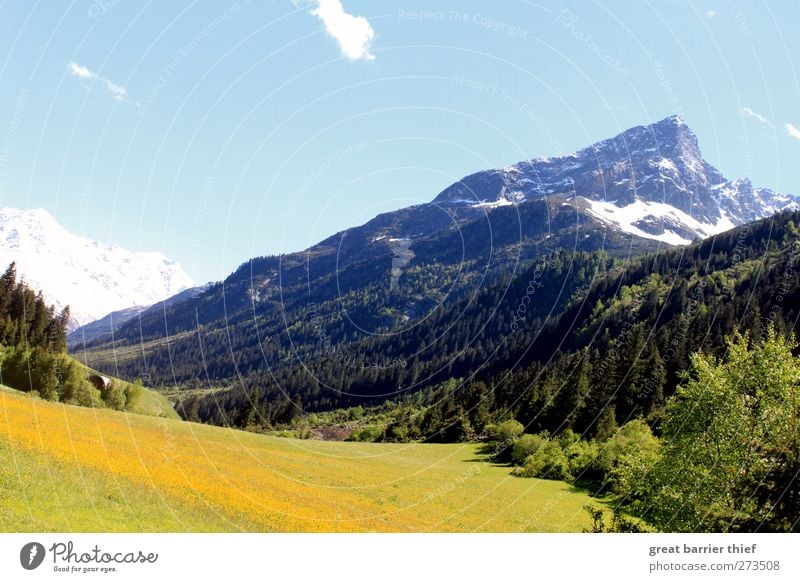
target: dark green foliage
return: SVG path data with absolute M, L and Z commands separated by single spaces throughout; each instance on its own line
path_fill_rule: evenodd
M 796 267 L 800 249 L 796 226 L 800 213 L 783 213 L 692 245 L 630 260 L 623 265 L 601 253 L 539 250 L 516 275 L 498 269 L 471 295 L 438 306 L 424 318 L 394 334 L 390 326 L 373 335 L 359 332 L 343 314 L 372 313 L 399 308 L 387 306 L 378 286 L 358 288 L 322 301 L 281 306 L 279 322 L 270 315 L 277 305 L 263 302 L 222 329 L 209 323 L 197 330 L 191 345 L 183 341 L 148 350 L 146 370 L 134 358 L 119 364 L 132 378 L 151 372 L 157 382 L 172 382 L 172 373 L 189 385 L 208 371 L 212 382 L 242 375 L 235 389 L 195 395 L 183 402 L 184 416 L 218 424 L 238 424 L 254 416 L 261 427 L 290 424 L 298 419 L 294 398 L 300 395 L 305 413 L 357 406 L 377 407 L 389 397 L 399 401 L 424 393 L 424 405 L 415 416 L 390 420 L 382 438 L 448 440 L 485 437 L 490 424 L 511 418 L 521 422 L 527 432 L 559 434 L 567 429 L 602 442 L 633 418 L 656 420 L 666 399 L 673 394 L 693 352 L 721 355 L 726 350 L 723 338 L 741 328 L 760 338 L 771 323 L 781 333 L 791 332 L 800 313 L 800 271 Z M 408 275 L 417 301 L 439 296 L 436 285 L 452 276 L 448 266 L 429 266 Z M 210 356 L 198 370 L 197 341 Z M 453 378 L 464 378 L 448 390 L 430 391 Z M 231 350 L 236 354 L 236 365 L 228 361 Z
M 64 351 L 66 347 L 66 331 L 69 320 L 69 309 L 65 308 L 62 312 L 56 315 L 53 307 L 47 305 L 41 293 L 36 293 L 23 282 L 16 280 L 16 263 L 11 263 L 0 278 L 0 344 L 8 346 L 23 345 L 26 349 L 41 348 L 56 352 Z
M 643 525 L 624 515 L 620 506 L 613 507 L 611 523 L 606 525 L 605 515 L 603 510 L 591 505 L 586 505 L 583 509 L 588 513 L 592 521 L 592 528 L 584 531 L 586 533 L 643 533 L 649 530 Z
M 70 315 L 68 307 L 56 315 L 53 307 L 47 305 L 42 294 L 33 292 L 24 282 L 16 280 L 16 264 L 12 263 L 0 278 L 0 361 L 0 382 L 19 390 L 35 393 L 44 399 L 90 406 L 99 406 L 103 404 L 100 393 L 87 381 L 85 370 L 66 354 L 66 330 Z M 110 406 L 124 408 L 124 402 L 118 391 L 109 391 Z
M 8 386 L 26 392 L 35 392 L 44 399 L 88 406 L 101 406 L 100 393 L 87 381 L 85 372 L 80 365 L 64 353 L 53 353 L 39 347 L 28 350 L 18 347 L 16 348 L 6 348 L 2 362 L 2 381 Z

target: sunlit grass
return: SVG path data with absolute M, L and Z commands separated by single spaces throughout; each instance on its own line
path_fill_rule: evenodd
M 284 439 L 161 418 L 55 404 L 5 390 L 0 391 L 0 492 L 0 530 L 133 531 L 576 531 L 589 526 L 583 504 L 603 505 L 564 482 L 511 478 L 509 468 L 482 461 L 476 445 L 392 444 L 348 443 Z

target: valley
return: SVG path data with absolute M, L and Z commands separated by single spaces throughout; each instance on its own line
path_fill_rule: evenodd
M 152 305 L 118 310 L 67 335 L 70 310 L 56 311 L 9 267 L 2 279 L 3 343 L 0 360 L 8 384 L 29 394 L 4 391 L 5 455 L 18 470 L 4 473 L 7 523 L 59 528 L 26 502 L 24 485 L 37 467 L 47 466 L 51 480 L 36 482 L 37 492 L 62 519 L 121 530 L 189 531 L 791 531 L 800 496 L 790 486 L 798 460 L 795 379 L 800 372 L 793 333 L 800 310 L 800 214 L 796 198 L 753 187 L 747 179 L 728 180 L 701 157 L 696 137 L 675 115 L 559 158 L 538 158 L 467 176 L 427 203 L 384 214 L 298 253 L 252 258 L 223 281 L 185 289 Z M 108 485 L 119 491 L 94 504 L 61 502 Z M 764 431 L 755 443 L 729 435 L 740 424 Z M 172 517 L 160 524 L 150 518 L 159 503 Z M 716 450 L 707 451 L 708 434 L 714 434 Z M 721 400 L 708 401 L 708 384 Z M 81 483 L 66 473 L 79 467 Z M 673 472 L 687 459 L 678 480 Z M 108 376 L 98 384 L 95 369 Z
M 486 462 L 477 444 L 396 444 L 340 443 L 279 438 L 173 420 L 45 402 L 5 388 L 0 391 L 0 531 L 283 532 L 523 532 L 578 531 L 591 525 L 583 506 L 606 504 L 563 482 L 512 478 L 509 467 Z

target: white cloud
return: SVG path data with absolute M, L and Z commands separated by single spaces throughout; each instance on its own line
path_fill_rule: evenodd
M 748 117 L 754 118 L 761 123 L 766 125 L 772 128 L 774 128 L 773 124 L 764 116 L 754 111 L 748 107 L 742 107 L 742 114 Z
M 361 16 L 354 16 L 345 12 L 340 0 L 315 0 L 316 7 L 309 12 L 313 15 L 317 16 L 323 23 L 327 32 L 336 40 L 343 55 L 349 59 L 355 61 L 361 59 L 372 61 L 375 57 L 368 50 L 375 35 L 374 31 L 368 20 Z
M 800 131 L 797 127 L 792 124 L 787 122 L 785 125 L 786 130 L 788 135 L 796 139 L 800 140 Z
M 127 90 L 123 87 L 116 84 L 108 80 L 104 79 L 103 81 L 107 88 L 112 94 L 114 99 L 120 101 L 124 100 L 128 95 Z
M 707 18 L 709 18 L 710 19 L 715 17 L 717 13 L 716 12 L 715 10 L 708 10 L 706 14 Z
M 113 100 L 122 101 L 128 98 L 128 91 L 122 86 L 117 84 L 110 80 L 100 76 L 96 72 L 92 71 L 88 68 L 73 61 L 67 64 L 67 68 L 70 74 L 82 80 L 89 80 L 100 81 L 107 89 L 111 93 Z
M 96 78 L 96 74 L 85 67 L 75 62 L 71 62 L 68 64 L 68 68 L 71 74 L 81 79 L 92 79 Z

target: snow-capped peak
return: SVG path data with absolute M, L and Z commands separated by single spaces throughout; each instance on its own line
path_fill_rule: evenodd
M 63 227 L 45 209 L 21 210 L 4 208 L 0 210 L 0 260 L 3 270 L 12 261 L 16 262 L 17 274 L 33 288 L 43 292 L 47 301 L 59 308 L 69 305 L 72 318 L 71 327 L 89 323 L 114 311 L 135 306 L 148 305 L 165 299 L 194 285 L 193 281 L 182 269 L 180 265 L 157 252 L 132 252 L 115 245 L 108 245 L 73 234 Z
M 554 196 L 564 199 L 582 198 L 589 203 L 579 206 L 589 212 L 591 217 L 628 233 L 672 244 L 683 244 L 784 210 L 797 208 L 798 202 L 792 197 L 777 194 L 767 189 L 754 188 L 748 179 L 728 180 L 702 157 L 697 138 L 680 115 L 674 115 L 649 125 L 635 127 L 566 156 L 528 159 L 498 170 L 490 170 L 470 175 L 446 189 L 434 201 L 439 205 L 484 209 Z

